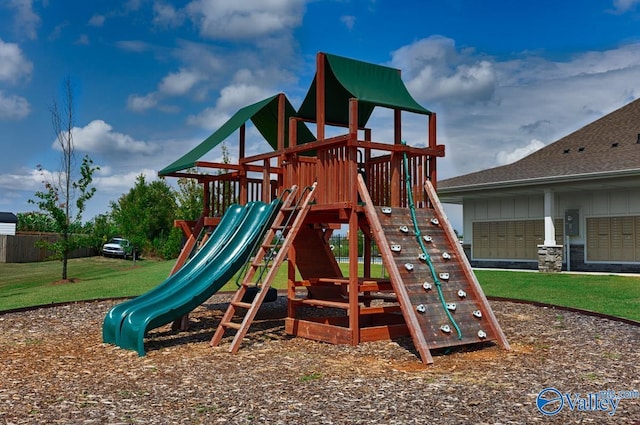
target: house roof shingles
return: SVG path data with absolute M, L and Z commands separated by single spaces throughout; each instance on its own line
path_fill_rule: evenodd
M 626 105 L 514 163 L 443 180 L 438 182 L 438 191 L 451 192 L 459 189 L 488 188 L 494 186 L 527 184 L 533 181 L 547 180 L 603 174 L 617 174 L 636 171 L 640 176 L 640 98 Z

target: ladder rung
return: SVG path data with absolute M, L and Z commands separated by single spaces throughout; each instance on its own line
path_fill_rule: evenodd
M 235 301 L 237 302 L 231 302 L 231 303 L 233 306 L 247 309 L 251 308 L 252 305 L 253 304 L 240 301 Z
M 240 330 L 241 326 L 243 326 L 239 323 L 231 322 L 224 322 L 220 324 L 226 328 L 230 328 L 238 330 Z

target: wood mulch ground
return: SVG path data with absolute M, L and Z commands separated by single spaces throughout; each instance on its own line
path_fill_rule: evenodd
M 566 404 L 556 416 L 545 416 L 536 409 L 536 396 L 546 387 L 583 395 L 605 390 L 640 390 L 640 327 L 572 312 L 500 301 L 490 302 L 512 348 L 509 352 L 493 346 L 474 351 L 462 350 L 436 356 L 434 365 L 423 367 L 409 339 L 362 344 L 356 347 L 332 345 L 284 336 L 285 299 L 264 305 L 239 354 L 231 355 L 224 346 L 212 349 L 207 343 L 225 308 L 226 294 L 216 296 L 191 314 L 191 331 L 175 334 L 166 327 L 152 332 L 146 343 L 148 354 L 144 357 L 101 342 L 101 322 L 114 301 L 82 303 L 0 315 L 0 423 L 9 424 L 128 424 L 132 423 L 177 424 L 353 424 L 364 423 L 397 424 L 590 424 L 640 424 L 640 399 L 621 399 L 614 415 L 599 411 L 572 411 Z

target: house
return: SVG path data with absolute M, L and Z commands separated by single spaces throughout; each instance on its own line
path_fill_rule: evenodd
M 16 215 L 12 213 L 8 212 L 0 212 L 0 235 L 15 235 L 18 220 Z
M 463 229 L 465 240 L 465 251 L 475 267 L 536 268 L 558 270 L 561 266 L 566 270 L 623 272 L 640 272 L 640 100 L 636 100 L 514 163 L 439 181 L 438 194 L 443 202 L 461 204 L 463 208 Z

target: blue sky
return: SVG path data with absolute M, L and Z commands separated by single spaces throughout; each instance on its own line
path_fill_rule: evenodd
M 168 2 L 155 0 L 105 1 L 5 0 L 0 2 L 0 189 L 0 210 L 18 212 L 35 210 L 26 200 L 43 188 L 37 166 L 51 173 L 59 169 L 60 152 L 55 149 L 49 106 L 61 96 L 62 81 L 69 75 L 74 85 L 76 122 L 75 147 L 79 159 L 86 153 L 102 168 L 94 177 L 98 191 L 89 204 L 84 219 L 109 211 L 109 203 L 129 191 L 139 173 L 155 179 L 157 172 L 203 140 L 239 108 L 281 91 L 298 107 L 313 77 L 316 52 L 321 51 L 399 68 L 411 93 L 423 106 L 438 113 L 439 143 L 446 145 L 447 155 L 438 165 L 441 179 L 511 162 L 542 147 L 640 96 L 640 0 L 549 1 L 475 0 L 421 1 L 397 0 L 201 0 Z M 404 120 L 407 143 L 422 143 L 423 121 Z M 392 132 L 387 116 L 374 113 L 374 137 L 383 140 Z M 252 133 L 248 155 L 266 148 Z M 215 150 L 205 159 L 217 160 L 221 153 Z M 236 156 L 234 138 L 230 142 L 232 156 Z

